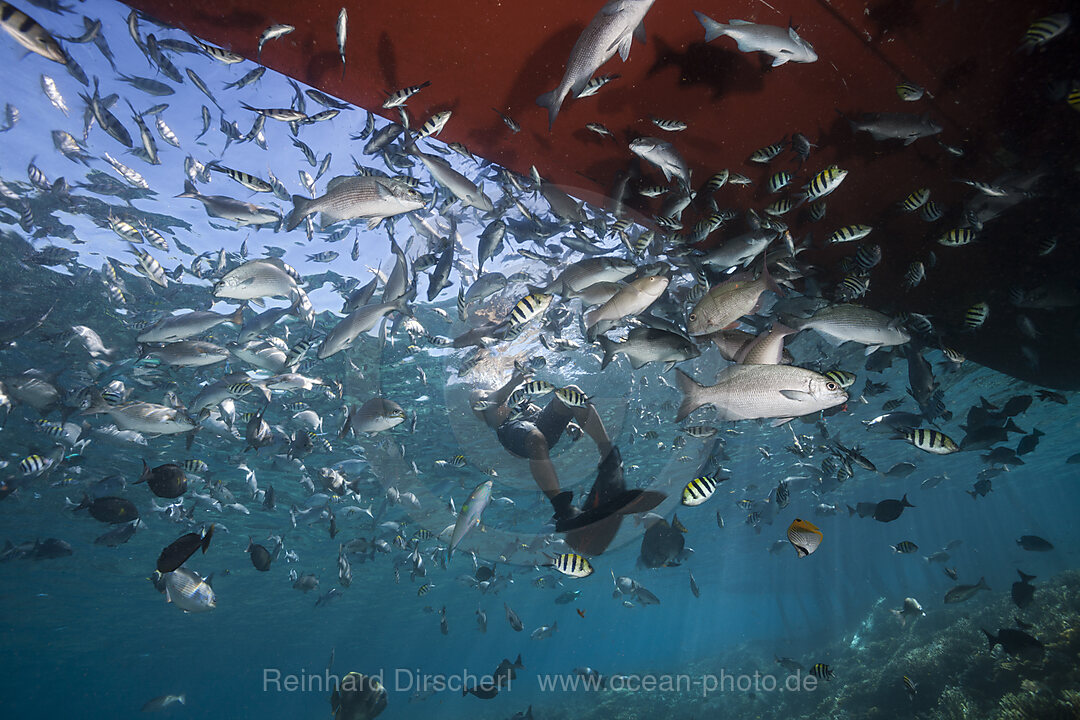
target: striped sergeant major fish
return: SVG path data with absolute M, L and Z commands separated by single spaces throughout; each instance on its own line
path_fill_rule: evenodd
M 594 570 L 588 559 L 576 553 L 565 553 L 551 558 L 551 562 L 544 564 L 544 567 L 553 567 L 561 573 L 570 577 L 579 578 L 583 578 L 592 574 Z

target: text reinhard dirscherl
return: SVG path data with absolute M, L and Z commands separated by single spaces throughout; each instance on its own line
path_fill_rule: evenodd
M 574 674 L 536 674 L 536 681 L 541 692 L 596 692 L 601 691 L 691 693 L 699 693 L 704 697 L 716 692 L 811 692 L 817 689 L 818 678 L 811 674 L 797 671 L 783 676 L 757 672 L 736 674 L 721 670 L 718 674 L 635 674 L 606 676 Z M 427 674 L 411 668 L 395 668 L 390 675 L 383 669 L 368 676 L 390 692 L 430 694 L 447 691 L 458 693 L 475 687 L 490 687 L 497 684 L 493 675 L 478 675 L 465 670 L 459 673 Z M 356 675 L 339 676 L 328 671 L 308 673 L 301 669 L 299 673 L 286 673 L 277 668 L 263 668 L 262 692 L 329 692 L 336 689 L 347 691 L 360 689 Z M 497 682 L 501 692 L 511 691 L 513 682 L 508 677 L 500 677 Z

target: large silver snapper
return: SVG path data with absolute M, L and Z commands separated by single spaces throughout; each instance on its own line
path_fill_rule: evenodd
M 836 344 L 847 342 L 856 342 L 867 346 L 866 353 L 869 354 L 881 347 L 905 344 L 910 340 L 910 335 L 892 318 L 872 309 L 852 304 L 840 304 L 824 307 L 808 319 L 788 319 L 786 324 L 799 330 L 814 329 Z
M 705 41 L 708 42 L 725 35 L 735 40 L 741 52 L 764 52 L 773 58 L 772 66 L 776 67 L 790 62 L 810 63 L 815 62 L 818 57 L 812 45 L 798 35 L 794 28 L 759 24 L 743 20 L 733 19 L 727 24 L 720 23 L 695 10 L 695 15 L 706 31 Z
M 624 62 L 628 57 L 632 41 L 635 36 L 644 44 L 645 40 L 644 18 L 655 0 L 609 0 L 593 18 L 579 37 L 571 51 L 562 80 L 555 89 L 537 98 L 537 105 L 548 108 L 550 130 L 567 95 L 577 96 L 600 67 L 618 52 Z
M 744 365 L 731 365 L 718 373 L 716 383 L 711 386 L 703 386 L 681 371 L 676 370 L 679 389 L 684 395 L 675 421 L 681 421 L 696 409 L 705 405 L 713 405 L 720 420 L 738 420 L 768 418 L 790 419 L 834 407 L 847 401 L 848 395 L 837 383 L 814 371 L 787 365 Z
M 293 230 L 311 213 L 321 213 L 321 226 L 324 228 L 338 221 L 359 218 L 368 218 L 369 229 L 373 228 L 385 218 L 419 209 L 424 206 L 424 199 L 419 193 L 401 180 L 374 176 L 339 176 L 329 180 L 325 195 L 310 199 L 299 195 L 293 195 L 294 210 L 286 217 L 286 230 Z

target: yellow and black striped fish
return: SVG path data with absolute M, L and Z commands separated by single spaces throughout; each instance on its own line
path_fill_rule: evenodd
M 941 347 L 942 352 L 948 360 L 957 365 L 964 363 L 966 359 L 964 355 L 954 349 L 947 347 Z
M 418 588 L 417 592 L 417 596 L 421 597 L 427 594 L 432 589 L 436 586 L 431 583 L 426 583 Z
M 545 312 L 554 297 L 550 294 L 542 293 L 532 293 L 525 296 L 516 302 L 509 315 L 511 326 L 519 328 Z
M 842 388 L 847 388 L 854 384 L 857 378 L 855 374 L 848 371 L 840 370 L 832 370 L 824 373 L 824 376 L 834 382 Z
M 914 542 L 908 541 L 901 541 L 892 547 L 895 553 L 908 554 L 916 552 L 918 550 L 918 546 Z
M 32 454 L 20 461 L 18 468 L 21 474 L 25 476 L 30 475 L 35 475 L 39 474 L 49 467 L 51 461 L 40 455 L 36 454 Z
M 981 327 L 985 322 L 988 317 L 990 309 L 986 302 L 980 302 L 970 307 L 965 313 L 963 323 L 964 327 L 970 330 L 975 330 Z
M 565 553 L 551 558 L 552 562 L 545 564 L 546 567 L 553 567 L 561 573 L 568 576 L 578 578 L 583 578 L 592 574 L 594 570 L 589 560 L 582 556 L 575 553 Z
M 710 498 L 715 492 L 718 485 L 717 479 L 712 476 L 703 476 L 692 479 L 685 487 L 682 494 L 682 504 L 691 507 L 697 506 L 702 504 Z
M 975 231 L 970 228 L 953 228 L 948 231 L 938 238 L 938 243 L 947 247 L 958 247 L 967 245 L 974 241 L 976 236 Z
M 198 475 L 206 473 L 209 469 L 208 463 L 200 459 L 187 459 L 180 463 L 180 467 L 186 472 Z
M 780 216 L 790 211 L 795 206 L 792 200 L 788 198 L 782 198 L 774 202 L 764 208 L 765 213 L 772 216 Z
M 571 387 L 559 388 L 554 391 L 559 400 L 569 407 L 585 407 L 591 402 L 588 396 L 575 387 Z
M 943 455 L 957 452 L 960 448 L 950 437 L 937 430 L 922 428 L 913 428 L 904 431 L 904 439 L 919 449 L 932 454 Z
M 909 212 L 913 212 L 924 206 L 929 200 L 931 192 L 929 188 L 923 187 L 913 191 L 902 201 L 901 205 L 902 209 Z
M 783 151 L 787 141 L 782 141 L 762 148 L 753 152 L 749 159 L 752 162 L 765 164 L 769 162 Z
M 862 297 L 869 289 L 869 277 L 864 275 L 850 274 L 844 277 L 842 281 L 838 284 L 835 295 L 836 300 L 842 302 L 848 302 Z
M 555 386 L 548 382 L 543 380 L 532 380 L 525 383 L 522 388 L 527 396 L 542 396 L 555 390 Z
M 843 170 L 836 165 L 832 165 L 817 173 L 804 188 L 806 192 L 806 200 L 815 201 L 828 195 L 838 188 L 848 174 L 848 170 Z
M 702 192 L 707 195 L 711 195 L 717 191 L 727 183 L 729 178 L 729 171 L 726 169 L 712 175 L 705 183 L 702 188 Z
M 940 219 L 944 214 L 944 209 L 937 203 L 931 200 L 924 205 L 920 211 L 920 218 L 927 222 L 934 222 Z
M 1058 13 L 1035 20 L 1024 33 L 1021 43 L 1021 48 L 1029 52 L 1044 45 L 1064 32 L 1069 26 L 1071 19 L 1069 13 Z
M 903 678 L 903 683 L 905 688 L 909 694 L 913 699 L 917 692 L 917 686 L 906 674 Z
M 1066 100 L 1070 107 L 1080 112 L 1080 85 L 1074 85 L 1067 94 Z
M 787 532 L 787 538 L 797 552 L 797 557 L 802 558 L 814 553 L 820 545 L 823 539 L 823 533 L 810 522 L 797 518 L 790 525 Z
M 811 674 L 819 679 L 830 680 L 835 676 L 829 665 L 822 663 L 815 663 L 812 667 Z
M 683 432 L 692 437 L 699 439 L 706 439 L 712 437 L 717 434 L 718 429 L 712 426 L 703 425 L 684 427 Z
M 767 184 L 770 193 L 776 193 L 790 184 L 793 178 L 792 172 L 784 171 L 780 171 L 770 177 Z
M 853 242 L 861 239 L 867 236 L 873 230 L 872 226 L 858 224 L 841 227 L 829 235 L 825 241 L 827 245 L 848 242 Z

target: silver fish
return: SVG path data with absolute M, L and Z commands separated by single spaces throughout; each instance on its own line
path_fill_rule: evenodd
M 837 383 L 814 371 L 786 365 L 732 365 L 718 372 L 716 384 L 707 387 L 701 385 L 684 373 L 677 371 L 678 385 L 684 396 L 675 420 L 681 421 L 696 409 L 705 405 L 713 405 L 720 420 L 736 420 L 766 418 L 788 419 L 824 410 L 847 402 L 848 395 Z
M 548 109 L 550 129 L 558 115 L 562 104 L 568 94 L 577 97 L 586 87 L 589 81 L 599 68 L 617 52 L 623 61 L 627 60 L 634 37 L 645 43 L 644 18 L 655 0 L 609 0 L 593 18 L 577 40 L 571 51 L 562 80 L 555 89 L 537 98 L 536 104 Z
M 789 62 L 811 63 L 817 61 L 818 57 L 811 44 L 800 37 L 793 27 L 786 28 L 755 23 L 743 20 L 733 19 L 727 24 L 719 23 L 700 12 L 695 11 L 695 15 L 706 31 L 705 42 L 710 42 L 717 38 L 725 35 L 735 40 L 741 52 L 764 52 L 773 58 L 772 66 L 776 67 Z

